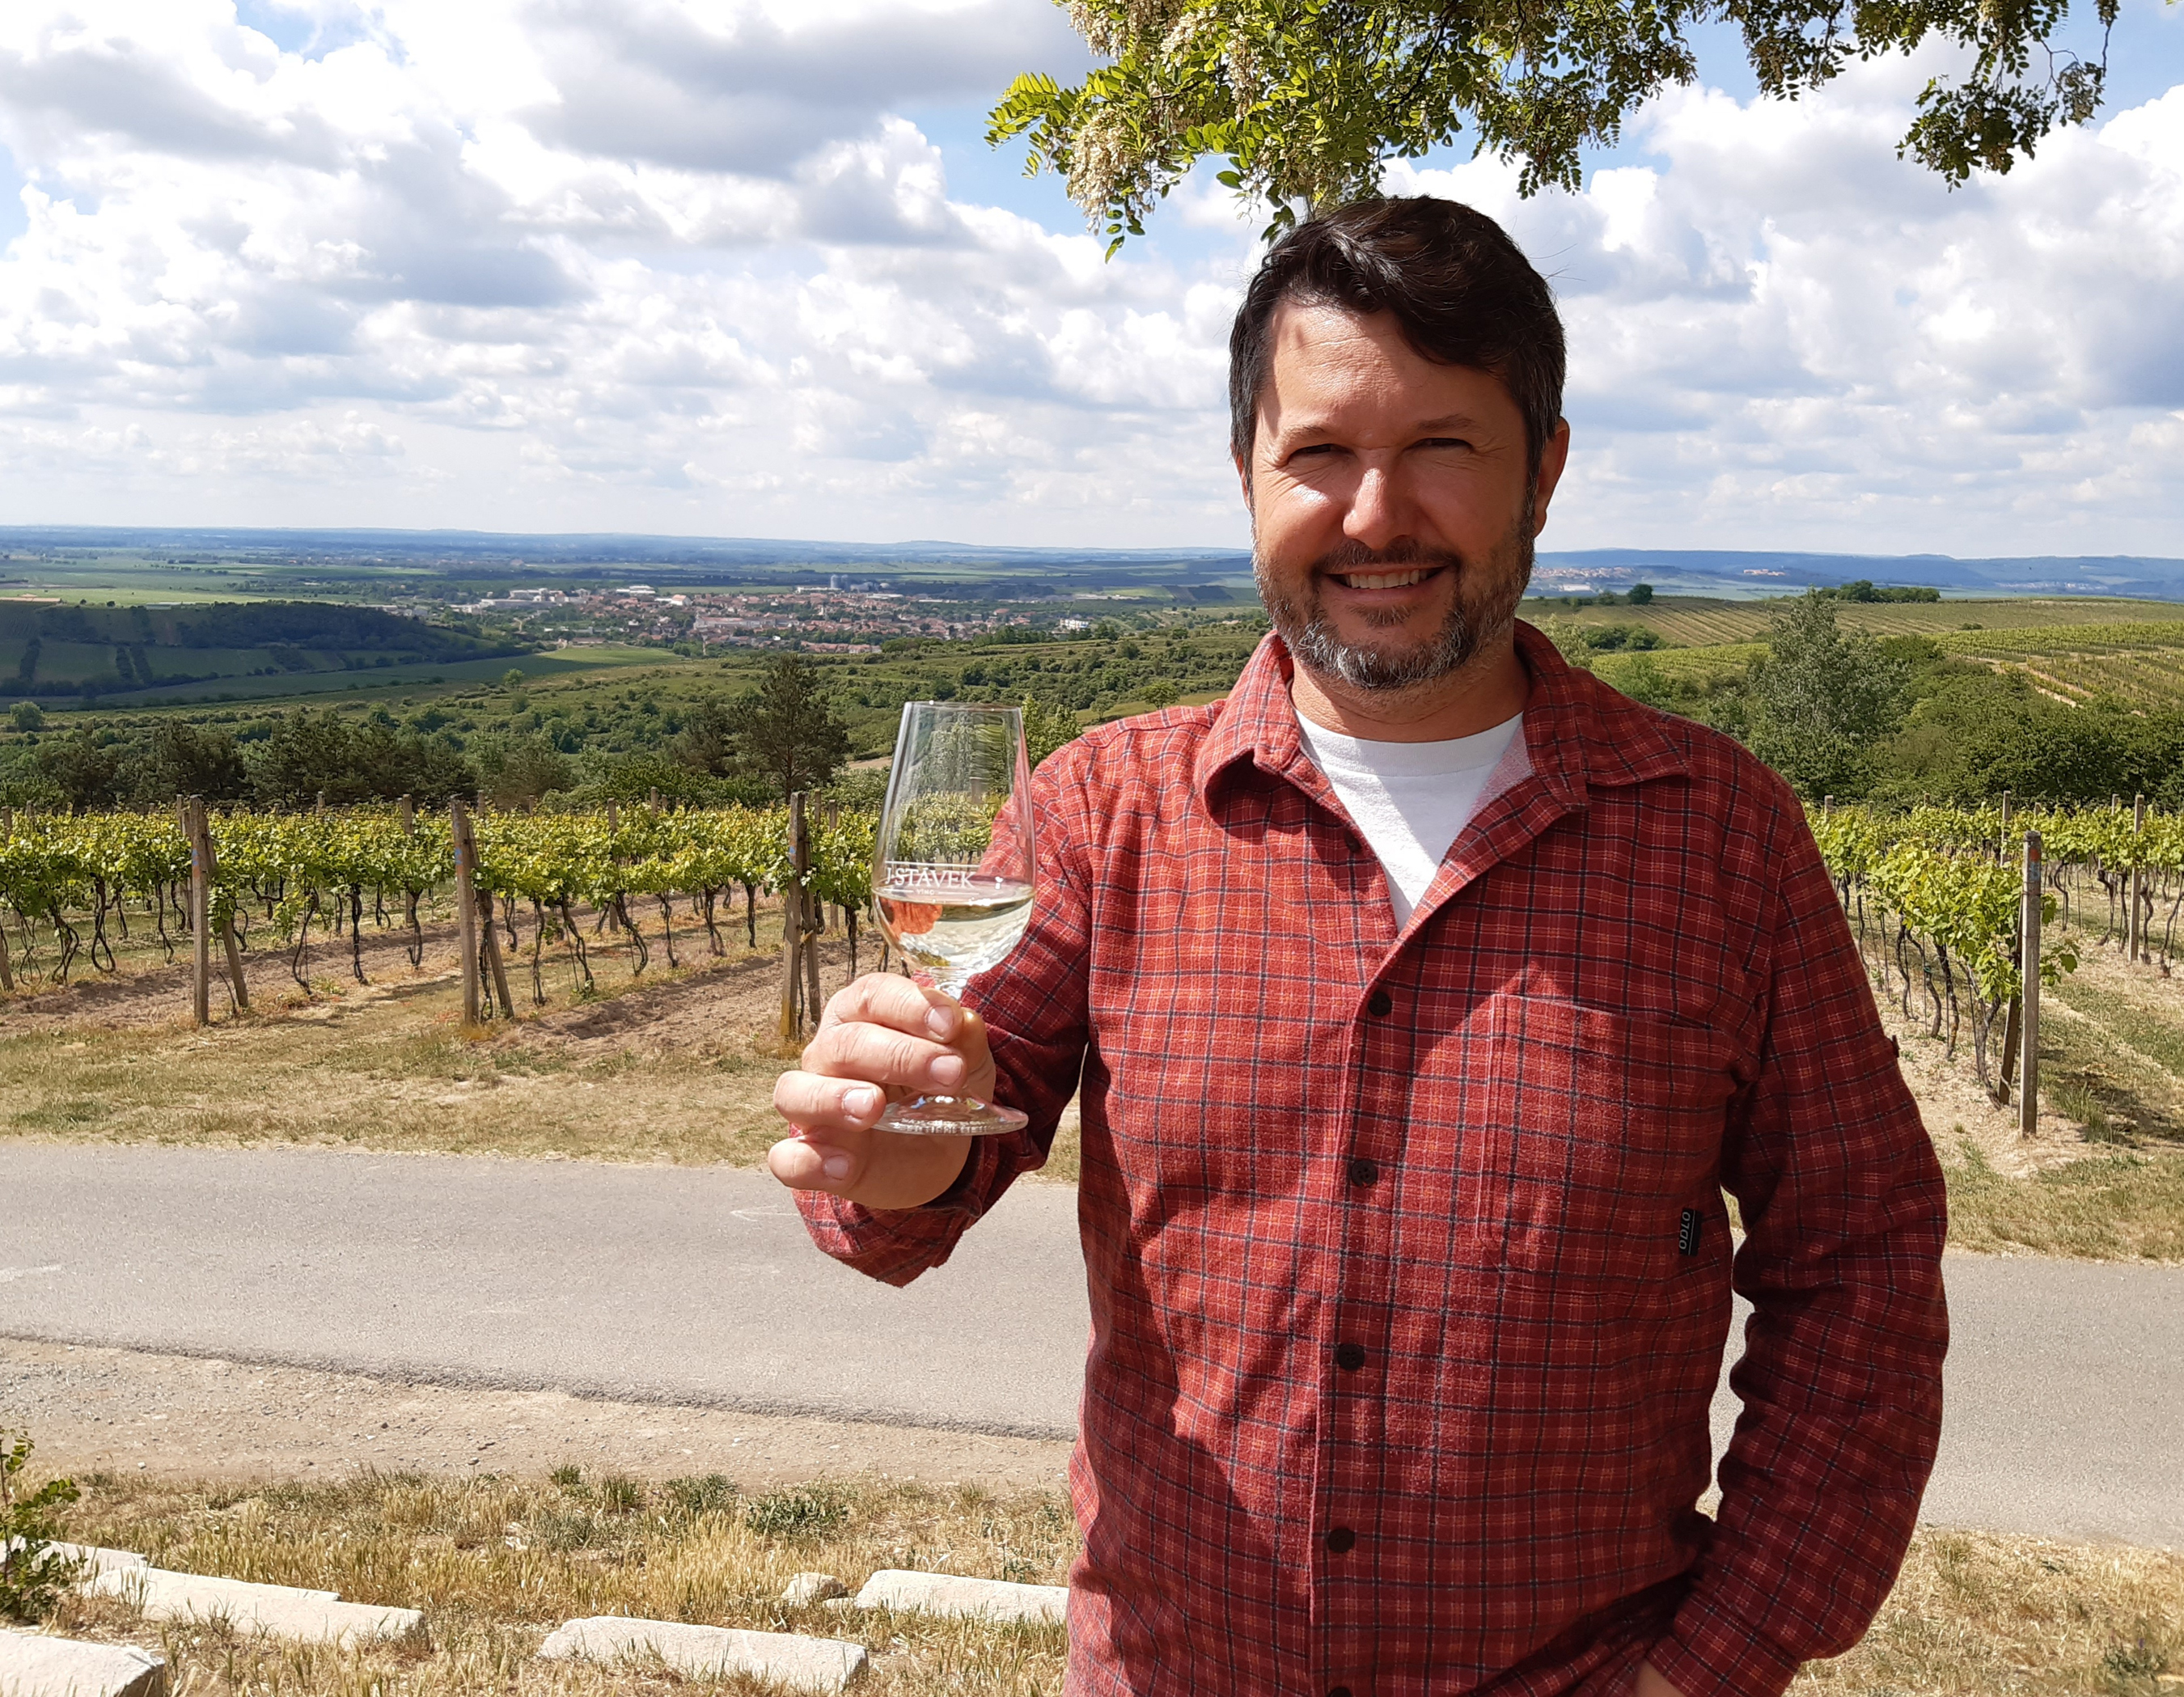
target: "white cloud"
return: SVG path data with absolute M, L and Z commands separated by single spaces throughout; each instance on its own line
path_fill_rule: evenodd
M 1077 48 L 1047 0 L 125 0 L 85 8 L 24 0 L 0 14 L 0 137 L 25 175 L 24 230 L 0 256 L 0 520 L 452 525 L 1130 544 L 1240 540 L 1223 415 L 1226 331 L 1255 225 L 1195 178 L 1156 225 L 1164 242 L 1107 264 L 1054 191 L 1052 228 L 950 187 L 946 153 L 906 114 L 985 100 L 1022 67 L 1069 69 Z M 2184 553 L 2173 465 L 2184 437 L 2184 88 L 2048 144 L 2034 164 L 1953 194 L 1893 153 L 1924 64 L 1869 66 L 1794 107 L 1679 92 L 1632 126 L 1644 153 L 1596 172 L 1585 193 L 1519 201 L 1503 167 L 1397 168 L 1392 184 L 1460 195 L 1503 217 L 1556 282 L 1570 323 L 1578 458 L 1551 543 Z

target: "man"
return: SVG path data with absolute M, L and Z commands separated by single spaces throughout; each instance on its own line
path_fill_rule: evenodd
M 975 982 L 964 1009 L 898 979 L 866 978 L 839 994 L 776 1103 L 795 1131 L 770 1158 L 827 1252 L 895 1283 L 938 1263 L 1017 1174 L 1039 1164 L 1082 1071 L 1081 1216 L 1095 1323 L 1072 1483 L 1086 1546 L 1072 1577 L 1070 1691 L 1090 1694 L 1768 1694 L 1857 1640 L 1889 1589 L 1908 1538 L 1939 1430 L 1943 1188 L 1827 876 L 1789 790 L 1729 738 L 1634 704 L 1568 666 L 1514 614 L 1567 453 L 1562 334 L 1546 284 L 1494 224 L 1462 206 L 1425 199 L 1362 203 L 1306 224 L 1266 257 L 1232 336 L 1233 448 L 1253 520 L 1257 582 L 1274 627 L 1227 699 L 1094 730 L 1044 764 L 1034 782 L 1042 858 L 1039 916 L 1015 956 Z M 975 1141 L 874 1132 L 883 1091 L 934 1087 L 996 1096 L 1029 1114 L 1028 1133 Z M 1710 1477 L 1708 1409 L 1731 1314 L 1731 1282 L 1757 1306 L 1732 1383 L 1745 1404 L 1711 1521 L 1695 1507 Z M 1724 1187 L 1748 1235 L 1733 1254 Z

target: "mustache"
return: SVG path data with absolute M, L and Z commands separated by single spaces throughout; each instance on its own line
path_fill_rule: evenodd
M 1384 548 L 1375 549 L 1353 541 L 1342 542 L 1314 562 L 1312 570 L 1313 576 L 1335 576 L 1373 569 L 1445 568 L 1460 574 L 1465 566 L 1462 556 L 1446 550 L 1428 548 L 1409 538 L 1399 538 Z

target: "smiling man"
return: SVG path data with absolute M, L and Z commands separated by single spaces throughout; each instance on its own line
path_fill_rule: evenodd
M 1860 1636 L 1894 1578 L 1933 1456 L 1941 1413 L 1942 1185 L 1825 870 L 1789 790 L 1730 739 L 1617 696 L 1513 618 L 1567 453 L 1562 331 L 1546 283 L 1490 220 L 1425 198 L 1361 203 L 1305 224 L 1268 254 L 1232 335 L 1233 439 L 1273 631 L 1228 698 L 1092 731 L 1039 769 L 1040 908 L 1024 943 L 956 1004 L 896 979 L 866 977 L 842 993 L 775 1099 L 793 1129 L 771 1155 L 822 1249 L 895 1283 L 929 1268 L 1045 1149 L 1073 1089 L 1083 1106 L 1081 1215 L 1095 1322 L 1072 1484 L 1086 1544 L 1072 1577 L 1070 1693 L 1442 1697 L 1444 1693 L 1768 1694 Z M 1024 1133 L 975 1140 L 876 1132 L 884 1093 L 939 1086 L 998 1097 L 1030 1116 Z M 1732 1383 L 1744 1405 L 1709 1518 L 1709 1414 L 1735 1286 L 1755 1305 Z

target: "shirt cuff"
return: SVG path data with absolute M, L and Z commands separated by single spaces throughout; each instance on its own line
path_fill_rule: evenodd
M 957 1178 L 941 1195 L 916 1208 L 874 1209 L 822 1192 L 795 1192 L 793 1198 L 813 1242 L 828 1255 L 883 1282 L 900 1287 L 946 1260 L 963 1232 L 981 1216 L 993 1188 L 1000 1162 L 1000 1138 L 978 1138 Z
M 1703 1605 L 1687 1602 L 1668 1637 L 1655 1644 L 1646 1657 L 1683 1697 L 1778 1697 L 1788 1689 L 1802 1663 L 1761 1636 L 1724 1620 Z

